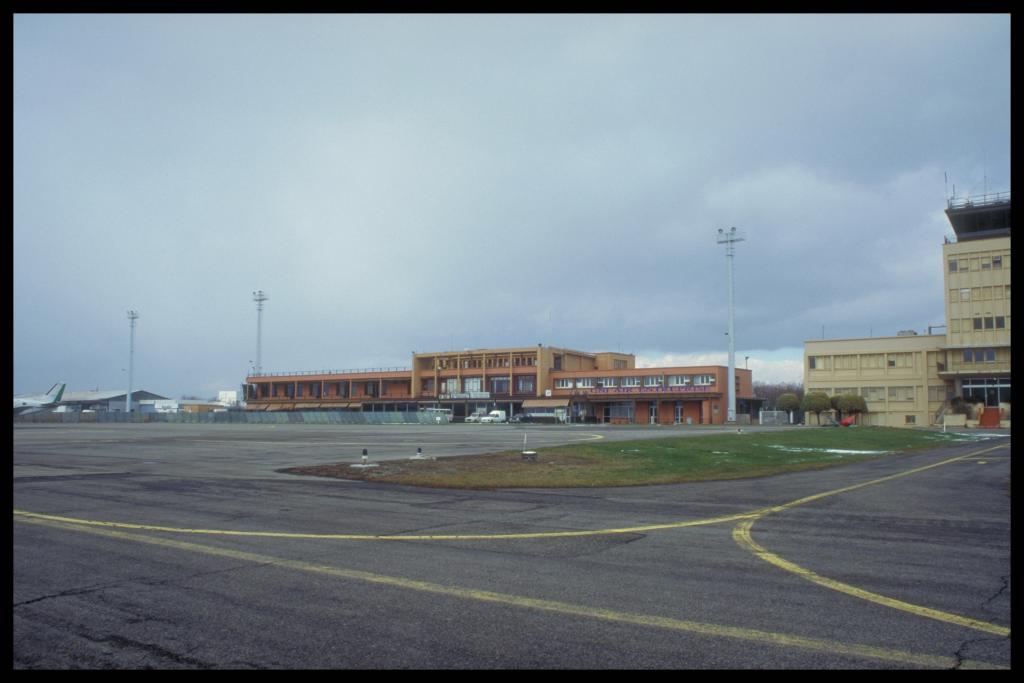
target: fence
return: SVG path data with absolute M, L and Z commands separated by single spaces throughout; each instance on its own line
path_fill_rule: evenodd
M 764 426 L 776 426 L 789 424 L 789 415 L 787 411 L 776 411 L 765 410 L 760 412 L 760 424 Z
M 14 419 L 15 422 L 46 423 L 162 423 L 239 424 L 337 424 L 364 425 L 395 424 L 436 424 L 435 416 L 422 411 L 392 412 L 308 411 L 284 412 L 226 411 L 201 413 L 141 413 L 105 412 L 87 413 L 73 412 L 59 413 L 53 412 L 20 416 Z

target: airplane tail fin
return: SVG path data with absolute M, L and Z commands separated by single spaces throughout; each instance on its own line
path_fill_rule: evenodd
M 65 390 L 66 384 L 64 383 L 58 383 L 53 386 L 46 394 L 47 397 L 52 397 L 52 402 L 56 403 L 60 401 L 63 394 Z

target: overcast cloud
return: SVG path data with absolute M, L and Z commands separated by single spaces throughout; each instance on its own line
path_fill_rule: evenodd
M 642 364 L 726 358 L 726 260 L 716 229 L 736 226 L 747 239 L 736 247 L 736 364 L 748 363 L 759 381 L 802 381 L 800 354 L 807 339 L 891 335 L 944 322 L 941 246 L 950 229 L 943 213 L 947 193 L 978 194 L 1010 188 L 1010 24 L 1009 15 L 915 15 L 422 16 L 96 16 L 20 15 L 14 17 L 13 120 L 14 391 L 39 393 L 61 379 L 73 390 L 126 387 L 130 308 L 138 310 L 134 387 L 173 397 L 238 388 L 256 355 L 255 289 L 267 291 L 261 359 L 266 372 L 408 365 L 410 352 L 532 344 L 634 352 Z

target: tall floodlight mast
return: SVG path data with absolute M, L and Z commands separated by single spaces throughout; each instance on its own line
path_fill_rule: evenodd
M 736 242 L 744 241 L 743 237 L 738 236 L 736 227 L 732 227 L 727 231 L 718 228 L 718 244 L 726 244 L 726 251 L 728 274 L 728 305 L 729 325 L 727 334 L 729 338 L 728 369 L 728 405 L 727 422 L 734 423 L 736 419 L 735 345 L 734 324 L 734 281 L 733 268 L 734 246 Z
M 139 316 L 135 310 L 128 310 L 127 315 L 130 325 L 130 342 L 128 372 L 128 388 L 126 396 L 126 413 L 130 414 L 132 409 L 133 373 L 134 339 L 134 332 L 137 320 Z
M 262 290 L 258 290 L 253 293 L 253 299 L 257 304 L 257 344 L 256 357 L 255 374 L 261 374 L 262 365 L 261 364 L 261 348 L 262 326 L 262 318 L 263 304 L 268 298 Z

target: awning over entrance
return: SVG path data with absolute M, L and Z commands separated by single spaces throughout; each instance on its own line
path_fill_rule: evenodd
M 531 399 L 523 401 L 522 406 L 524 409 L 529 408 L 546 408 L 567 407 L 570 400 L 569 398 L 558 398 L 554 399 Z

